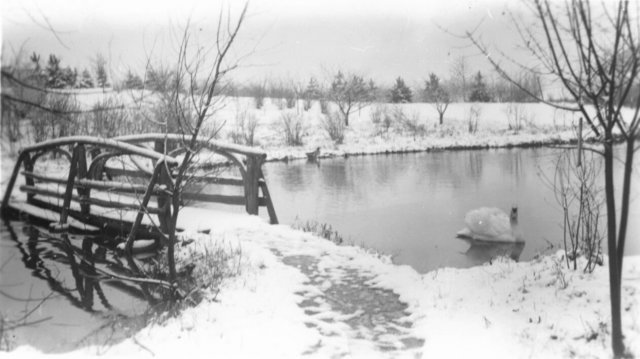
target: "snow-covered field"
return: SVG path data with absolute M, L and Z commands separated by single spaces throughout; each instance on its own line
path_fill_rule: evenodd
M 330 139 L 322 125 L 323 115 L 318 101 L 313 101 L 310 109 L 304 110 L 303 101 L 299 100 L 294 108 L 289 109 L 284 106 L 284 99 L 265 99 L 263 108 L 255 109 L 254 98 L 240 97 L 228 97 L 220 101 L 214 116 L 208 120 L 209 128 L 222 127 L 218 138 L 230 141 L 231 133 L 238 130 L 238 117 L 254 117 L 257 121 L 255 132 L 255 145 L 267 150 L 269 160 L 305 158 L 305 153 L 321 146 L 321 156 L 364 154 L 392 152 L 404 152 L 458 148 L 499 147 L 557 143 L 575 139 L 579 114 L 557 109 L 541 103 L 451 103 L 445 114 L 443 126 L 438 125 L 438 114 L 434 106 L 428 103 L 388 104 L 374 103 L 350 114 L 350 126 L 346 129 L 344 143 L 337 145 Z M 91 108 L 93 104 L 106 98 L 114 96 L 134 110 L 143 104 L 153 103 L 154 95 L 137 91 L 111 92 L 91 92 L 77 94 L 77 99 L 82 108 Z M 390 116 L 399 109 L 406 118 L 416 119 L 416 124 L 424 127 L 424 132 L 416 135 L 395 119 L 389 130 L 383 132 L 371 121 L 372 113 L 385 109 Z M 287 114 L 300 118 L 303 130 L 303 146 L 287 146 L 282 128 L 282 116 Z M 469 118 L 474 110 L 477 115 L 477 127 L 474 133 L 469 133 Z M 335 104 L 328 104 L 332 112 L 336 110 Z M 591 136 L 585 124 L 585 136 Z
M 421 275 L 408 266 L 394 266 L 389 259 L 357 247 L 340 246 L 286 226 L 272 226 L 257 217 L 186 207 L 180 218 L 185 237 L 197 239 L 187 247 L 177 246 L 184 266 L 191 253 L 218 248 L 237 254 L 233 262 L 239 274 L 224 280 L 219 293 L 212 293 L 208 299 L 161 324 L 151 324 L 129 339 L 108 348 L 95 346 L 81 348 L 63 357 L 86 357 L 100 354 L 107 357 L 220 357 L 225 358 L 374 357 L 521 358 L 611 357 L 607 266 L 598 267 L 592 275 L 567 270 L 560 253 L 521 263 L 501 258 L 485 265 L 468 269 L 442 269 Z M 354 114 L 344 145 L 335 146 L 319 128 L 320 112 L 317 104 L 304 116 L 307 135 L 303 148 L 285 147 L 278 126 L 280 110 L 268 100 L 264 109 L 252 110 L 259 119 L 257 141 L 268 151 L 270 158 L 302 158 L 306 150 L 320 146 L 326 154 L 344 154 L 433 149 L 457 146 L 500 146 L 571 139 L 574 135 L 570 127 L 573 116 L 538 104 L 524 105 L 531 115 L 527 126 L 517 133 L 508 129 L 504 104 L 483 104 L 477 134 L 468 134 L 466 118 L 470 104 L 452 104 L 442 128 L 436 125 L 436 111 L 428 104 L 401 105 L 406 114 L 416 113 L 428 130 L 426 135 L 415 139 L 410 134 L 393 131 L 385 136 L 377 135 L 369 117 L 370 106 Z M 633 355 L 640 356 L 640 257 L 626 257 L 623 277 L 623 327 L 626 343 Z M 228 124 L 221 136 L 225 139 L 238 109 L 250 107 L 252 99 L 230 100 L 218 115 Z M 9 353 L 0 353 L 0 357 L 33 357 L 41 354 L 34 348 L 22 346 Z M 12 160 L 2 151 L 2 178 L 5 186 Z M 208 228 L 212 229 L 208 236 L 197 231 Z

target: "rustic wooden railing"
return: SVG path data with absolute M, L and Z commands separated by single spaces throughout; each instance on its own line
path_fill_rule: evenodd
M 47 210 L 52 210 L 59 213 L 59 219 L 50 225 L 53 230 L 66 230 L 70 221 L 78 221 L 95 227 L 115 230 L 131 239 L 137 237 L 158 238 L 158 230 L 166 233 L 170 216 L 170 200 L 173 178 L 180 159 L 176 158 L 186 149 L 181 145 L 182 135 L 148 134 L 105 139 L 85 136 L 67 137 L 43 142 L 24 148 L 20 153 L 8 183 L 2 202 L 2 212 L 6 213 L 11 207 L 19 207 L 10 200 L 19 173 L 23 175 L 25 184 L 19 189 L 27 194 L 26 203 Z M 275 211 L 261 167 L 266 157 L 264 152 L 253 148 L 200 139 L 197 144 L 213 153 L 224 156 L 239 170 L 240 178 L 223 178 L 214 176 L 201 169 L 200 175 L 190 174 L 191 178 L 207 184 L 243 187 L 243 195 L 232 195 L 204 194 L 186 191 L 182 192 L 182 200 L 189 200 L 239 205 L 244 205 L 248 214 L 258 214 L 258 206 L 266 206 L 272 224 L 278 223 Z M 54 177 L 46 173 L 34 171 L 36 161 L 47 153 L 56 153 L 70 161 L 67 177 Z M 105 210 L 137 211 L 135 220 L 131 222 L 125 219 L 107 215 Z M 143 215 L 157 215 L 158 224 L 149 226 L 141 224 Z M 116 168 L 108 161 L 120 157 L 126 157 L 121 168 Z M 153 165 L 153 171 L 149 170 L 140 162 L 149 159 Z M 152 196 L 156 198 L 157 205 L 151 205 Z M 168 155 L 165 148 L 175 148 Z M 144 146 L 153 143 L 153 149 Z

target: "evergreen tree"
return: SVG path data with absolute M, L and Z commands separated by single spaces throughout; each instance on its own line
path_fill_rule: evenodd
M 94 86 L 93 78 L 92 78 L 91 74 L 88 69 L 85 68 L 82 73 L 79 81 L 78 82 L 78 88 L 93 88 Z
M 150 66 L 146 70 L 144 85 L 145 88 L 154 91 L 164 93 L 172 90 L 176 82 L 174 72 L 162 66 L 155 68 Z
M 471 86 L 471 91 L 469 99 L 472 102 L 491 102 L 491 97 L 487 89 L 487 86 L 480 71 L 478 71 Z
M 94 61 L 94 65 L 96 76 L 96 82 L 99 87 L 103 88 L 108 87 L 110 84 L 108 80 L 107 69 L 106 70 L 107 61 L 101 53 L 98 53 Z
M 75 88 L 77 83 L 78 76 L 77 69 L 72 69 L 69 67 L 67 67 L 63 69 L 62 68 L 60 77 L 63 85 L 63 88 Z
M 313 77 L 311 77 L 309 82 L 305 90 L 304 94 L 306 99 L 311 100 L 316 100 L 320 98 L 321 94 L 321 92 L 319 84 L 317 80 Z
M 57 56 L 50 54 L 46 69 L 45 70 L 47 78 L 46 83 L 46 87 L 49 88 L 59 89 L 65 86 L 64 82 L 62 78 L 62 72 L 60 68 L 60 64 L 61 60 Z
M 398 77 L 394 86 L 390 91 L 391 103 L 408 103 L 412 102 L 412 93 L 411 89 L 407 87 L 404 81 L 401 77 Z
M 129 70 L 126 75 L 125 82 L 124 80 L 123 87 L 126 89 L 140 89 L 144 88 L 144 84 L 142 80 L 139 75 L 135 74 Z
M 40 55 L 34 52 L 31 54 L 30 59 L 34 66 L 34 72 L 36 73 L 40 73 L 41 69 L 40 60 Z

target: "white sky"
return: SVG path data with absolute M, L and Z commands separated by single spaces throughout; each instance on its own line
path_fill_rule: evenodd
M 487 71 L 488 63 L 464 42 L 442 31 L 436 24 L 459 33 L 473 28 L 484 18 L 481 30 L 484 40 L 512 54 L 517 36 L 504 9 L 516 10 L 517 2 L 478 0 L 473 1 L 407 0 L 377 1 L 355 0 L 254 0 L 249 5 L 249 13 L 235 48 L 238 55 L 250 53 L 234 76 L 239 79 L 285 78 L 306 79 L 311 75 L 322 77 L 325 69 L 343 69 L 361 72 L 368 77 L 388 83 L 400 75 L 410 84 L 417 84 L 432 71 L 444 77 L 449 75 L 450 62 L 460 56 L 469 56 L 470 69 Z M 236 15 L 243 4 L 239 1 L 230 2 L 186 0 L 175 1 L 101 0 L 2 0 L 3 62 L 23 44 L 29 53 L 33 51 L 40 53 L 43 60 L 51 53 L 60 55 L 63 66 L 88 67 L 93 56 L 100 51 L 110 59 L 112 70 L 117 73 L 129 68 L 142 72 L 148 53 L 155 59 L 168 59 L 175 46 L 174 33 L 190 16 L 197 27 L 203 29 L 201 39 L 205 44 L 222 5 L 229 7 Z M 48 27 L 56 29 L 57 36 Z

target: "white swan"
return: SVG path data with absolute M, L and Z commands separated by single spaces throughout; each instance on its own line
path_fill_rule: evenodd
M 513 207 L 509 217 L 502 209 L 483 207 L 468 212 L 465 217 L 465 223 L 467 227 L 456 233 L 458 238 L 480 241 L 497 242 L 524 242 L 523 233 L 518 227 L 517 218 L 517 207 Z

